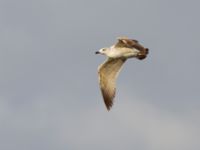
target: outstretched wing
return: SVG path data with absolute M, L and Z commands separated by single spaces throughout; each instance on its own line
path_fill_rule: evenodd
M 139 56 L 138 54 L 137 58 L 142 60 L 142 59 L 146 58 L 147 55 L 149 50 L 148 49 L 148 48 L 143 47 L 138 41 L 133 39 L 129 39 L 126 37 L 120 37 L 119 39 L 118 37 L 118 41 L 115 45 L 115 48 L 125 47 L 128 48 L 132 48 L 136 49 L 140 51 Z
M 123 63 L 127 60 L 118 58 L 119 59 L 112 59 L 110 58 L 107 60 L 102 64 L 100 66 L 98 70 L 99 80 L 100 87 L 103 97 L 105 104 L 108 110 L 112 107 L 113 103 L 113 100 L 115 96 L 116 86 L 116 79 L 121 68 L 123 64 Z
M 125 37 L 122 37 L 118 38 L 118 41 L 115 45 L 115 47 L 121 47 L 134 48 L 138 50 L 141 50 L 146 49 L 141 45 L 140 45 L 138 41 L 133 39 L 129 39 Z

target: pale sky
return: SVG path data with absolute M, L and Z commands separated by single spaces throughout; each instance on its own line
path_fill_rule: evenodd
M 72 0 L 0 0 L 0 133 L 0 150 L 106 150 L 200 150 L 200 144 L 200 100 L 200 71 L 199 67 L 200 61 L 200 18 L 200 2 L 196 0 L 167 0 L 103 0 L 99 1 L 91 0 L 78 1 Z M 98 86 L 97 67 L 107 58 L 93 54 L 99 49 L 114 44 L 118 36 L 126 36 L 139 40 L 141 44 L 149 48 L 150 52 L 147 59 L 141 61 L 134 59 L 127 61 L 119 76 L 117 83 L 117 92 L 114 105 L 109 113 L 106 109 Z

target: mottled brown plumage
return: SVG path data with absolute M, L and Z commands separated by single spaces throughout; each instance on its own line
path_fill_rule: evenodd
M 147 58 L 146 57 L 148 53 L 148 49 L 139 44 L 138 40 L 129 39 L 125 37 L 121 38 L 118 38 L 118 42 L 114 45 L 109 48 L 103 48 L 96 52 L 96 54 L 102 54 L 107 56 L 108 58 L 104 63 L 99 66 L 98 71 L 99 79 L 99 83 L 103 98 L 107 109 L 108 109 L 109 111 L 112 106 L 116 91 L 116 80 L 120 71 L 122 67 L 122 66 L 127 59 L 135 57 L 141 60 L 145 58 Z
M 118 41 L 115 45 L 116 48 L 124 47 L 129 48 L 134 48 L 140 51 L 140 54 L 138 54 L 137 58 L 141 60 L 145 58 L 146 58 L 146 57 L 148 53 L 148 48 L 144 48 L 141 44 L 140 45 L 138 41 L 133 39 L 129 39 L 125 37 L 121 37 L 117 39 L 119 40 Z

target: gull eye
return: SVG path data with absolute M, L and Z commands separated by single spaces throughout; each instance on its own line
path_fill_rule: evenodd
M 105 51 L 105 49 L 102 49 L 102 51 Z

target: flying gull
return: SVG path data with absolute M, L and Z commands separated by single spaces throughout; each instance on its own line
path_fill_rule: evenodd
M 96 54 L 99 54 L 106 55 L 108 58 L 105 62 L 98 67 L 98 69 L 99 83 L 103 98 L 107 109 L 108 109 L 109 111 L 113 104 L 113 100 L 115 96 L 116 86 L 116 79 L 125 61 L 130 58 L 136 58 L 140 60 L 142 60 L 147 57 L 148 52 L 148 48 L 144 48 L 138 41 L 133 39 L 129 39 L 126 37 L 120 37 L 119 39 L 118 37 L 118 42 L 114 45 L 108 48 L 103 48 L 96 52 Z

